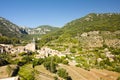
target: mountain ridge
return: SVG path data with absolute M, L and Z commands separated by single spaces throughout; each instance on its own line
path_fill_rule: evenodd
M 120 37 L 119 38 L 120 32 L 120 13 L 103 13 L 101 14 L 91 13 L 83 17 L 72 21 L 67 23 L 66 25 L 57 31 L 50 34 L 48 34 L 42 37 L 42 39 L 40 44 L 45 45 L 41 43 L 46 43 L 44 44 L 48 45 L 55 46 L 55 47 L 59 45 L 57 44 L 61 44 L 61 45 L 70 43 L 73 44 L 82 44 L 80 43 L 79 43 L 79 39 L 83 43 L 81 47 L 83 47 L 88 44 L 92 45 L 95 41 L 96 40 L 98 41 L 98 44 L 102 45 L 101 48 L 104 45 L 106 45 L 110 47 L 110 45 L 115 44 L 116 44 L 117 41 L 119 41 Z M 80 36 L 84 33 L 87 35 L 84 37 Z M 97 34 L 93 37 L 93 35 L 97 32 L 99 33 Z M 102 38 L 103 41 L 101 42 L 99 42 Z M 96 45 L 93 47 L 97 46 L 97 43 L 93 44 Z M 91 35 L 89 34 L 90 32 L 91 34 Z M 86 41 L 84 40 L 87 39 Z M 89 42 L 90 39 L 90 44 Z M 110 44 L 111 42 L 112 44 Z M 118 43 L 117 45 L 119 45 Z M 68 44 L 67 46 L 69 46 Z
M 21 34 L 23 34 L 19 27 L 18 25 L 17 27 L 17 25 L 2 17 L 0 17 L 0 32 L 3 36 L 12 37 L 21 37 Z
M 21 27 L 4 18 L 2 17 L 0 17 L 0 36 L 5 36 L 11 38 L 15 37 L 16 38 L 21 38 L 23 36 L 28 35 L 32 35 L 30 34 L 35 35 L 41 35 L 46 34 L 59 28 L 55 27 L 54 27 L 47 25 L 42 25 L 35 28 Z

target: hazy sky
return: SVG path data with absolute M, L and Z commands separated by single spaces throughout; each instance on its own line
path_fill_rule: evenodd
M 5 18 L 16 24 L 20 26 L 35 27 L 39 26 L 40 25 L 48 25 L 60 27 L 64 26 L 67 22 L 71 22 L 70 21 L 84 16 L 90 13 L 104 13 L 115 12 L 120 13 L 120 0 L 0 0 L 0 16 Z

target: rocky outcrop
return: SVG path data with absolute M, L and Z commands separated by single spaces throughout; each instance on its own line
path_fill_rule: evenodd
M 46 34 L 46 33 L 59 29 L 57 27 L 53 27 L 48 25 L 43 25 L 36 28 L 33 28 L 21 27 L 22 30 L 27 32 L 29 34 Z
M 11 37 L 21 37 L 22 34 L 24 34 L 23 31 L 19 28 L 20 27 L 15 24 L 4 18 L 0 17 L 0 34 L 4 36 Z
M 89 32 L 85 32 L 82 34 L 81 35 L 79 39 L 81 46 L 81 47 L 90 48 L 99 47 L 103 47 L 103 45 L 107 45 L 109 47 L 120 48 L 120 38 L 119 40 L 118 35 L 120 35 L 120 31 L 111 32 L 109 31 L 100 32 L 98 31 L 91 31 Z
M 102 36 L 99 36 L 99 31 L 93 31 L 89 32 L 81 34 L 81 36 L 79 40 L 80 40 L 80 43 L 82 47 L 90 48 L 97 47 L 102 47 L 103 45 L 103 40 Z

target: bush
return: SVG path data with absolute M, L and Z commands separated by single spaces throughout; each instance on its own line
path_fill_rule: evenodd
M 27 53 L 23 52 L 18 54 L 21 56 L 27 55 Z
M 54 56 L 54 61 L 57 63 L 61 63 L 62 61 L 62 59 L 60 57 L 56 56 Z
M 18 59 L 14 59 L 16 60 L 9 60 L 9 63 L 12 64 L 17 64 L 21 61 Z
M 63 60 L 62 63 L 68 65 L 69 61 L 68 63 L 68 60 Z
M 120 73 L 120 66 L 116 66 L 115 69 L 115 71 Z
M 21 59 L 27 63 L 30 63 L 32 61 L 32 57 L 31 57 L 27 55 L 28 56 L 25 56 Z
M 48 61 L 46 62 L 44 62 L 44 67 L 51 72 L 54 73 L 56 72 L 56 64 L 54 62 Z
M 18 73 L 19 77 L 20 75 L 20 80 L 35 80 L 35 73 L 34 69 L 33 69 L 31 64 L 27 64 L 21 67 L 20 68 L 19 72 Z
M 38 65 L 41 65 L 44 61 L 44 59 L 43 58 L 39 58 L 38 61 Z
M 33 69 L 37 64 L 38 66 L 38 59 L 34 59 L 32 63 L 33 63 L 32 67 L 33 65 Z
M 34 59 L 33 62 L 33 68 L 38 65 L 41 65 L 44 61 L 44 59 L 40 58 L 38 59 Z
M 65 78 L 63 79 L 67 79 L 68 75 L 68 74 L 65 69 L 61 68 L 59 69 L 58 69 L 57 73 L 59 76 L 60 77 Z
M 54 80 L 58 80 L 58 77 L 56 76 L 54 76 Z
M 17 64 L 18 66 L 22 66 L 27 63 L 26 62 L 26 61 L 22 60 L 23 61 L 19 61 Z
M 70 51 L 72 53 L 76 53 L 76 50 L 73 48 L 71 48 Z
M 120 80 L 120 76 L 116 79 L 119 80 Z

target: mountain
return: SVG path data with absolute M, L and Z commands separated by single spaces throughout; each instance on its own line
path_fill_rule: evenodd
M 17 25 L 4 18 L 0 17 L 0 36 L 5 36 L 11 38 L 19 38 L 28 39 L 26 40 L 31 39 L 34 37 L 37 37 L 41 35 L 46 34 L 48 33 L 56 30 L 60 28 L 49 26 L 50 25 L 45 25 L 39 26 L 36 28 L 30 28 L 17 26 Z
M 103 13 L 101 14 L 91 13 L 83 17 L 72 21 L 68 23 L 62 28 L 58 30 L 55 32 L 48 34 L 44 36 L 43 36 L 41 41 L 40 46 L 43 46 L 45 44 L 50 47 L 53 48 L 62 50 L 66 50 L 68 48 L 75 46 L 81 48 L 91 48 L 107 46 L 110 47 L 115 47 L 120 48 L 120 18 L 120 14 L 118 13 Z
M 0 33 L 2 36 L 13 37 L 21 37 L 22 34 L 26 34 L 26 32 L 20 29 L 18 25 L 17 27 L 17 25 L 13 23 L 8 20 L 7 20 L 4 18 L 0 17 Z
M 99 14 L 91 13 L 87 15 L 86 16 L 79 19 L 73 20 L 73 21 L 66 24 L 63 28 L 66 32 L 71 32 L 69 33 L 75 32 L 76 35 L 77 31 L 79 33 L 91 31 L 97 31 L 95 30 L 104 31 L 113 31 L 120 30 L 120 14 L 118 13 L 109 13 Z
M 27 28 L 25 27 L 21 29 L 25 30 L 28 34 L 32 35 L 39 34 L 39 35 L 46 34 L 52 31 L 54 31 L 60 28 L 50 26 L 48 25 L 40 25 L 42 26 L 38 26 L 37 28 Z

